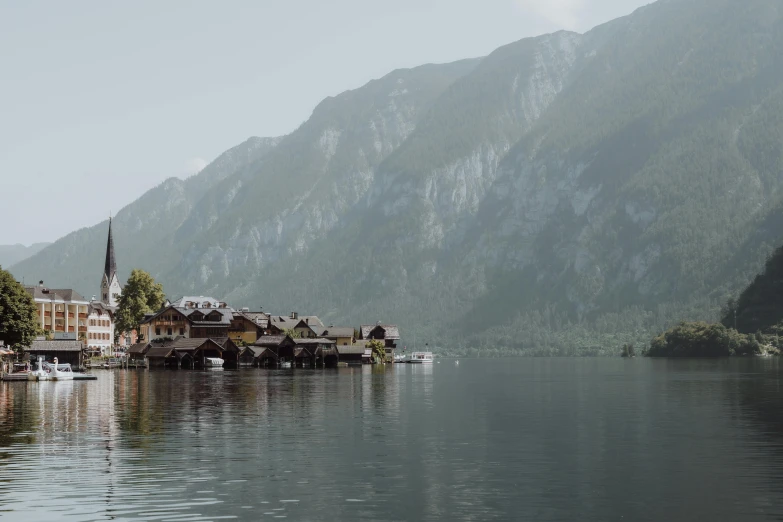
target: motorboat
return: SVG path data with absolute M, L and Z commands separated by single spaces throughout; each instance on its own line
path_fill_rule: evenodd
M 433 352 L 413 352 L 407 362 L 410 364 L 432 364 L 434 359 Z
M 406 355 L 402 354 L 396 354 L 395 353 L 393 362 L 396 364 L 404 363 L 408 361 L 407 360 Z
M 206 357 L 204 360 L 204 364 L 205 368 L 222 368 L 225 361 L 221 358 L 213 357 Z

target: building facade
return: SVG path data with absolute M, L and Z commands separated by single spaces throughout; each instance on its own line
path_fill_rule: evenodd
M 36 305 L 41 328 L 46 335 L 53 339 L 86 340 L 88 331 L 89 302 L 83 297 L 72 289 L 51 289 L 44 286 L 43 281 L 40 281 L 39 285 L 25 287 L 26 291 L 31 295 Z

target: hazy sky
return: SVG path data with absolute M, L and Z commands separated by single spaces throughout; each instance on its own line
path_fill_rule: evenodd
M 0 0 L 0 208 L 7 224 L 0 228 L 0 244 L 52 241 L 75 229 L 96 224 L 169 176 L 188 177 L 230 147 L 252 136 L 279 136 L 293 131 L 323 98 L 361 85 L 394 69 L 480 56 L 515 40 L 560 29 L 584 31 L 600 23 L 629 13 L 650 0 L 212 0 L 135 0 L 131 2 Z

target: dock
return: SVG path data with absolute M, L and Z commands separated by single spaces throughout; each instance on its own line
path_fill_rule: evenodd
M 5 381 L 27 381 L 28 379 L 26 373 L 15 373 L 11 374 L 3 374 L 0 376 L 0 380 Z M 74 373 L 73 381 L 90 380 L 97 380 L 97 376 L 92 374 L 84 373 Z

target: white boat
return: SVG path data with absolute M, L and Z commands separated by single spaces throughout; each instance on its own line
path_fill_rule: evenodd
M 52 364 L 44 362 L 39 356 L 38 363 L 38 369 L 32 372 L 28 376 L 28 380 L 37 381 L 44 381 L 46 380 L 57 381 L 74 380 L 74 372 L 73 372 L 70 364 L 58 364 L 58 359 L 54 358 Z
M 224 361 L 222 358 L 208 357 L 204 359 L 204 364 L 205 368 L 223 368 Z
M 394 357 L 394 361 L 392 361 L 396 364 L 408 362 L 407 361 L 406 355 L 402 354 L 395 354 Z
M 432 352 L 413 352 L 407 362 L 410 364 L 432 364 L 434 358 Z

